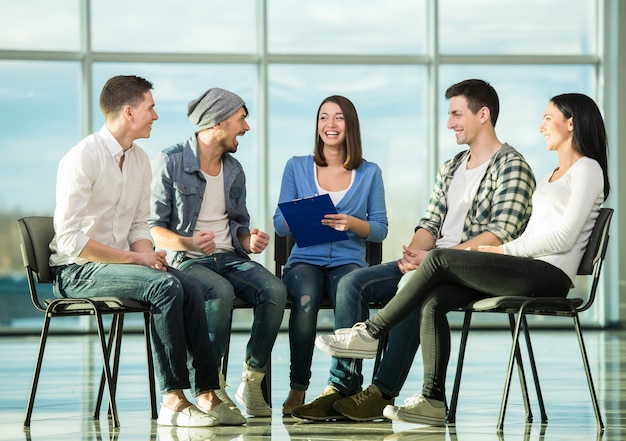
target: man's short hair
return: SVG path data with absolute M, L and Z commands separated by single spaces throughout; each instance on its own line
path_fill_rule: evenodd
M 141 102 L 144 98 L 144 94 L 153 88 L 152 83 L 143 78 L 136 76 L 119 75 L 111 78 L 107 81 L 102 90 L 100 96 L 100 108 L 105 117 L 118 111 L 125 105 L 129 105 L 134 106 Z
M 468 79 L 452 85 L 446 91 L 445 95 L 446 99 L 462 95 L 467 99 L 469 109 L 475 114 L 483 107 L 487 107 L 490 111 L 492 126 L 495 128 L 499 113 L 499 99 L 496 91 L 488 82 L 478 79 Z

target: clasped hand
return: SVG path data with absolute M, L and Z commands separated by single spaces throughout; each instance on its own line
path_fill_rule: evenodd
M 405 274 L 416 269 L 419 265 L 423 259 L 427 252 L 427 251 L 417 249 L 413 249 L 403 245 L 403 249 L 402 258 L 398 262 L 398 266 L 401 272 Z
M 167 271 L 167 266 L 168 266 L 166 258 L 167 253 L 164 251 L 154 251 L 152 252 L 142 252 L 138 253 L 140 261 L 139 263 L 147 267 L 163 271 Z

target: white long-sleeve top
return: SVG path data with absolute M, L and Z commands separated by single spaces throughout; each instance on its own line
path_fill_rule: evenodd
M 52 252 L 49 263 L 53 266 L 73 263 L 82 264 L 87 261 L 79 257 L 88 240 L 92 239 L 109 246 L 128 251 L 131 244 L 141 239 L 152 240 L 147 224 L 149 205 L 151 174 L 151 168 L 148 155 L 136 144 L 126 151 L 123 169 L 120 170 L 119 164 L 123 149 L 107 127 L 103 126 L 99 131 L 87 137 L 69 151 L 60 162 L 58 167 L 56 193 L 56 206 L 54 216 L 55 236 L 50 245 Z
M 568 171 L 556 181 L 550 182 L 549 179 L 552 173 L 548 173 L 539 183 L 533 196 L 533 209 L 528 225 L 520 237 L 503 245 L 505 254 L 526 257 L 532 257 L 549 263 L 561 269 L 573 282 L 604 198 L 604 181 L 602 169 L 596 161 L 588 157 L 583 157 L 572 165 Z

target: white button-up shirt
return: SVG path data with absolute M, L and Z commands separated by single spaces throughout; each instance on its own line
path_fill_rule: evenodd
M 126 251 L 130 250 L 130 245 L 141 239 L 152 240 L 147 224 L 149 205 L 151 174 L 151 168 L 148 156 L 140 147 L 135 144 L 125 152 L 105 125 L 99 131 L 87 137 L 69 151 L 60 162 L 58 167 L 56 193 L 56 207 L 54 215 L 55 236 L 50 245 L 52 253 L 49 263 L 53 266 L 73 263 L 82 264 L 88 261 L 79 257 L 89 239 Z M 123 153 L 125 157 L 121 171 L 119 164 Z

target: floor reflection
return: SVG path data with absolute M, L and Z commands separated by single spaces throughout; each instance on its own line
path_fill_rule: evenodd
M 371 441 L 410 440 L 433 441 L 598 440 L 609 441 L 622 439 L 626 426 L 621 410 L 626 399 L 623 383 L 626 378 L 626 359 L 621 349 L 624 333 L 617 331 L 585 331 L 585 337 L 606 429 L 598 433 L 574 333 L 559 331 L 534 331 L 533 340 L 548 419 L 548 424 L 527 423 L 518 384 L 513 382 L 503 432 L 499 433 L 496 428 L 510 340 L 507 331 L 473 331 L 468 344 L 456 424 L 440 428 L 385 421 L 366 423 L 314 423 L 281 416 L 281 404 L 288 391 L 288 342 L 286 334 L 280 333 L 273 354 L 273 383 L 274 415 L 270 418 L 250 418 L 244 427 L 183 428 L 158 427 L 150 417 L 142 338 L 138 335 L 126 335 L 123 342 L 117 404 L 122 427 L 114 429 L 104 413 L 96 421 L 91 417 L 100 371 L 98 348 L 94 337 L 52 337 L 48 344 L 30 429 L 22 428 L 38 342 L 37 337 L 0 337 L 0 439 L 36 441 L 63 440 L 107 441 L 120 440 L 164 441 L 241 440 L 366 440 Z M 246 334 L 235 333 L 233 337 L 228 381 L 229 393 L 234 396 L 247 340 Z M 324 388 L 328 373 L 329 356 L 315 351 L 312 383 L 308 394 L 311 399 Z M 421 358 L 419 354 L 397 404 L 419 390 L 421 385 Z M 448 387 L 452 386 L 456 351 L 454 351 L 449 370 Z M 365 379 L 371 378 L 372 363 L 365 361 Z M 537 403 L 531 390 L 531 404 L 534 413 L 538 415 Z M 458 334 L 454 333 L 453 342 L 458 343 Z

